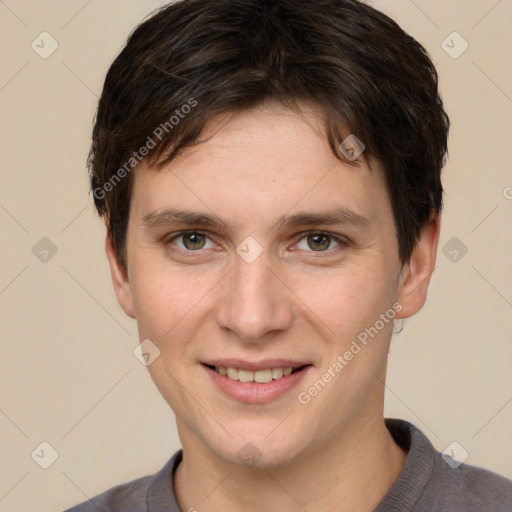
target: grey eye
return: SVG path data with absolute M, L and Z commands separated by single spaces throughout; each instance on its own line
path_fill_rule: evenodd
M 184 245 L 187 249 L 192 250 L 202 249 L 205 246 L 206 240 L 204 235 L 197 233 L 186 233 L 181 236 Z
M 212 242 L 206 234 L 190 231 L 192 232 L 183 232 L 175 236 L 168 241 L 173 244 L 179 248 L 185 251 L 197 251 L 206 248 L 206 249 L 214 247 L 215 244 Z
M 310 233 L 301 240 L 297 245 L 299 249 L 308 251 L 319 252 L 325 251 L 331 249 L 340 245 L 329 233 Z

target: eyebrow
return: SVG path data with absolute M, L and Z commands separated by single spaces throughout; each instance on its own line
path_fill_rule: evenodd
M 178 223 L 188 225 L 194 225 L 219 229 L 223 229 L 229 231 L 228 225 L 219 217 L 213 214 L 207 214 L 193 211 L 185 210 L 166 209 L 161 211 L 153 211 L 143 216 L 142 220 L 143 228 L 146 229 L 151 229 L 159 227 Z
M 286 228 L 292 228 L 300 226 L 329 225 L 347 225 L 357 227 L 362 227 L 370 225 L 370 220 L 366 217 L 348 208 L 337 208 L 320 212 L 299 212 L 291 215 L 287 215 L 275 223 L 273 229 Z
M 370 225 L 370 220 L 366 217 L 348 208 L 336 208 L 330 210 L 319 212 L 300 212 L 284 216 L 273 225 L 272 230 L 302 226 L 329 225 L 346 225 L 356 227 L 362 227 Z M 215 214 L 205 213 L 187 210 L 166 209 L 164 210 L 151 212 L 143 216 L 142 221 L 143 228 L 148 230 L 168 225 L 177 224 L 183 224 L 193 226 L 199 226 L 207 228 L 222 229 L 226 231 L 231 231 L 229 226 L 225 221 Z

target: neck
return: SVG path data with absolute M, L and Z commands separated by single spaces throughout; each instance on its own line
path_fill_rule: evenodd
M 320 510 L 324 512 L 344 510 L 373 511 L 382 500 L 399 476 L 405 462 L 406 454 L 394 441 L 385 426 L 382 416 L 372 419 L 364 418 L 350 425 L 290 464 L 268 468 L 247 467 L 232 464 L 210 453 L 196 438 L 182 437 L 184 458 L 174 474 L 174 487 L 179 506 L 183 511 L 195 510 L 205 512 L 222 510 L 226 512 L 244 511 L 295 512 L 301 508 L 310 511 Z

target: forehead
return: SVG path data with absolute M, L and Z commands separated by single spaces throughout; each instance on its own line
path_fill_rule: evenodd
M 143 161 L 135 171 L 132 199 L 132 212 L 140 218 L 152 212 L 166 208 L 196 210 L 228 217 L 231 221 L 244 219 L 256 214 L 262 219 L 266 213 L 275 218 L 295 210 L 306 211 L 322 208 L 333 209 L 341 206 L 367 218 L 376 218 L 380 215 L 391 213 L 389 201 L 382 170 L 378 162 L 372 162 L 371 170 L 363 158 L 358 159 L 358 166 L 352 166 L 340 161 L 333 153 L 325 137 L 322 117 L 314 110 L 305 108 L 301 114 L 278 105 L 263 105 L 249 111 L 218 116 L 208 123 L 200 137 L 200 143 L 186 149 L 162 169 L 150 167 Z

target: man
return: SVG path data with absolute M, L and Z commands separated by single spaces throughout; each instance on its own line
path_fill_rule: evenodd
M 452 469 L 419 430 L 405 421 L 382 419 L 387 356 L 395 319 L 409 318 L 423 307 L 436 257 L 442 205 L 441 170 L 445 160 L 449 122 L 438 92 L 437 74 L 424 48 L 381 13 L 357 0 L 219 0 L 183 0 L 162 9 L 138 27 L 109 70 L 98 109 L 90 161 L 91 183 L 96 207 L 107 223 L 106 248 L 118 301 L 126 313 L 136 319 L 150 375 L 175 414 L 182 447 L 159 473 L 119 486 L 79 506 L 72 511 L 335 511 L 504 511 L 512 509 L 512 482 L 491 472 L 463 464 Z

